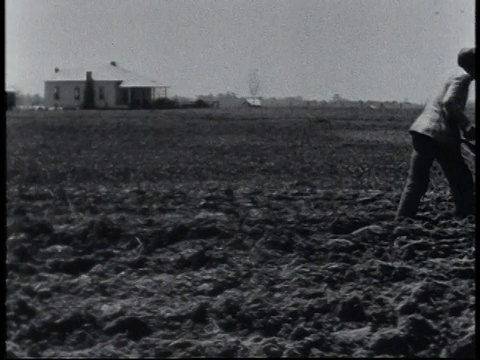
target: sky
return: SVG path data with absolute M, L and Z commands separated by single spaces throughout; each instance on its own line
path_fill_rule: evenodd
M 5 0 L 5 70 L 6 86 L 13 86 L 24 93 L 44 95 L 44 81 L 51 77 L 55 68 L 88 68 L 105 65 L 114 60 L 120 66 L 155 79 L 163 85 L 171 86 L 169 94 L 194 98 L 199 95 L 233 92 L 238 96 L 249 96 L 248 75 L 257 70 L 260 82 L 259 96 L 268 97 L 300 96 L 310 100 L 330 100 L 335 93 L 350 100 L 405 101 L 423 103 L 431 97 L 445 77 L 457 71 L 456 56 L 461 48 L 475 46 L 475 0 L 81 0 Z

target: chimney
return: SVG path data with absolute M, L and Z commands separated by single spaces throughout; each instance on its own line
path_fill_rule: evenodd
M 117 65 L 116 61 L 112 61 L 111 60 L 110 65 L 116 67 Z
M 59 68 L 57 67 L 54 68 L 55 73 L 58 73 L 59 72 Z
M 87 71 L 86 74 L 86 78 L 87 80 L 91 80 L 92 78 L 92 73 L 91 71 Z

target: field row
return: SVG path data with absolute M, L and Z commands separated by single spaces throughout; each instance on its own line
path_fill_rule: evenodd
M 7 119 L 7 179 L 9 185 L 52 184 L 70 184 L 86 182 L 103 183 L 175 182 L 214 181 L 234 182 L 239 181 L 280 182 L 301 180 L 318 182 L 319 186 L 327 188 L 400 189 L 407 171 L 410 146 L 405 124 L 386 122 L 316 121 L 311 118 L 288 117 L 290 113 L 278 114 L 273 118 L 245 121 L 246 114 L 230 115 L 223 119 L 210 119 L 218 113 L 191 111 L 188 118 L 185 112 L 80 112 L 48 113 L 27 117 L 23 114 L 12 114 Z

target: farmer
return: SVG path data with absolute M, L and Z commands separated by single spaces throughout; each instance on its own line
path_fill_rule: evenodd
M 474 213 L 474 188 L 472 175 L 461 154 L 461 131 L 465 140 L 475 140 L 475 126 L 471 123 L 464 113 L 470 85 L 475 78 L 475 48 L 464 48 L 459 53 L 457 58 L 458 64 L 465 72 L 448 80 L 435 98 L 425 108 L 419 117 L 414 121 L 409 130 L 412 138 L 413 151 L 411 156 L 409 174 L 400 200 L 395 219 L 400 220 L 406 217 L 412 218 L 416 215 L 421 198 L 425 193 L 428 187 L 430 169 L 435 159 L 439 163 L 448 182 L 455 202 L 455 216 L 464 217 Z

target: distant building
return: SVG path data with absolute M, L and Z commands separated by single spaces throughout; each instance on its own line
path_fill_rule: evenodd
M 384 108 L 384 104 L 381 102 L 368 101 L 367 104 L 368 104 L 368 108 L 374 110 L 383 110 Z
M 261 100 L 257 98 L 246 98 L 244 102 L 242 103 L 244 106 L 251 107 L 261 107 Z
M 82 108 L 86 80 L 88 75 L 94 80 L 95 103 L 95 108 L 139 108 L 146 107 L 155 99 L 159 97 L 167 97 L 167 90 L 169 86 L 160 85 L 157 81 L 118 66 L 116 62 L 112 61 L 107 65 L 92 69 L 63 69 L 55 68 L 54 72 L 50 79 L 44 81 L 45 85 L 45 104 L 48 108 L 55 107 L 65 108 Z
M 6 99 L 6 106 L 7 110 L 14 109 L 12 108 L 16 107 L 16 97 L 17 91 L 15 88 L 11 87 L 6 87 L 5 91 Z

